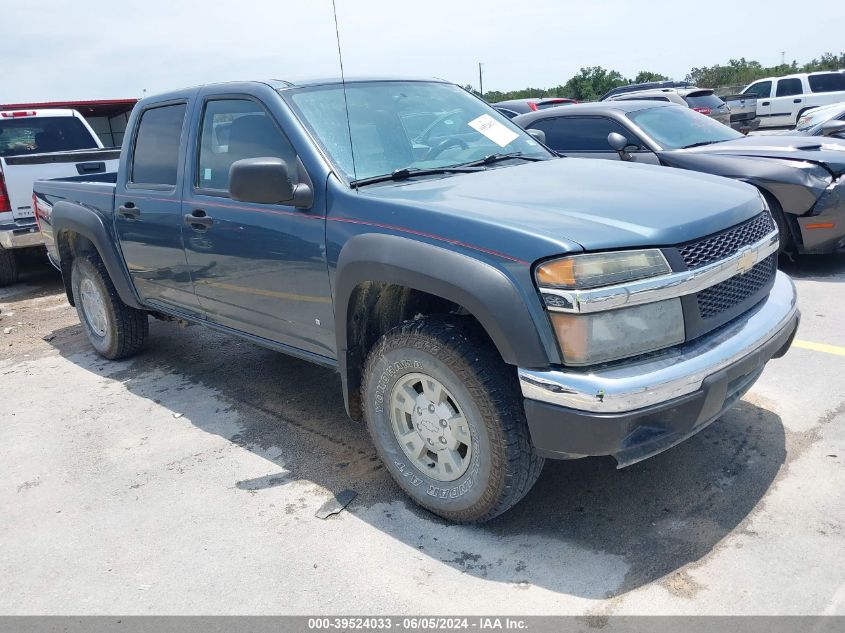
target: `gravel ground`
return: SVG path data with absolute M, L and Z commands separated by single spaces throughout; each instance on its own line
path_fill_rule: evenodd
M 797 347 L 770 364 L 757 384 L 737 406 L 699 435 L 659 456 L 620 471 L 610 458 L 548 463 L 537 485 L 517 509 L 482 527 L 449 525 L 407 502 L 377 460 L 364 428 L 345 417 L 338 377 L 330 371 L 200 328 L 152 321 L 149 347 L 132 361 L 108 362 L 92 353 L 56 274 L 45 266 L 27 274 L 20 284 L 0 290 L 0 379 L 3 391 L 0 437 L 0 612 L 7 614 L 399 614 L 670 614 L 845 614 L 845 324 L 845 257 L 808 259 L 782 265 L 796 278 L 803 317 Z M 359 494 L 344 512 L 323 521 L 313 515 L 326 500 L 348 488 Z

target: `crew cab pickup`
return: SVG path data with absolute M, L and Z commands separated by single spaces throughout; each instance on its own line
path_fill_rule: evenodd
M 652 166 L 559 158 L 496 110 L 458 86 L 440 80 L 365 80 L 215 84 L 143 99 L 133 111 L 117 172 L 91 181 L 36 181 L 36 210 L 51 260 L 62 272 L 67 293 L 94 348 L 106 358 L 125 358 L 144 346 L 150 316 L 195 322 L 337 370 L 350 417 L 364 420 L 387 470 L 414 501 L 451 521 L 484 521 L 512 507 L 535 483 L 545 458 L 567 459 L 612 454 L 623 467 L 665 450 L 708 425 L 743 396 L 771 358 L 786 353 L 799 319 L 793 282 L 775 268 L 779 234 L 763 199 L 752 186 L 719 177 Z
M 38 178 L 55 178 L 112 171 L 116 169 L 119 150 L 106 150 L 95 133 L 79 113 L 70 109 L 0 110 L 0 287 L 17 281 L 20 249 L 41 248 L 42 240 L 36 224 L 32 207 L 32 184 Z

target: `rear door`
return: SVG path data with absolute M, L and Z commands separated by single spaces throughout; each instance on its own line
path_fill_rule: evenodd
M 778 78 L 774 90 L 774 95 L 771 99 L 771 110 L 768 120 L 770 127 L 790 127 L 796 124 L 799 111 L 804 108 L 804 89 L 801 79 L 797 77 Z
M 760 127 L 768 127 L 772 125 L 770 118 L 772 111 L 771 97 L 772 85 L 772 80 L 762 80 L 754 83 L 748 86 L 741 94 L 756 96 L 757 101 L 756 108 L 757 116 L 760 120 Z
M 561 116 L 531 122 L 530 128 L 541 130 L 546 134 L 546 146 L 571 157 L 595 158 L 613 160 L 620 160 L 619 154 L 609 145 L 608 135 L 614 132 L 625 136 L 629 144 L 640 149 L 631 152 L 635 162 L 654 164 L 659 164 L 658 158 L 635 133 L 611 118 L 599 116 Z
M 184 190 L 184 235 L 186 254 L 201 305 L 209 321 L 271 341 L 328 357 L 334 354 L 333 313 L 333 308 L 325 255 L 325 198 L 316 189 L 290 141 L 267 106 L 256 96 L 240 94 L 224 95 L 208 93 L 201 104 L 192 127 L 191 154 Z M 291 181 L 308 183 L 315 192 L 315 203 L 309 210 L 283 204 L 264 204 L 233 201 L 229 195 L 228 170 L 237 159 L 275 157 L 287 161 Z
M 134 120 L 135 128 L 127 158 L 118 179 L 115 198 L 115 227 L 128 269 L 140 297 L 145 303 L 171 311 L 184 312 L 188 316 L 199 316 L 201 312 L 188 269 L 182 242 L 182 218 L 181 183 L 185 151 L 183 142 L 187 105 L 187 99 L 153 104 L 144 108 Z

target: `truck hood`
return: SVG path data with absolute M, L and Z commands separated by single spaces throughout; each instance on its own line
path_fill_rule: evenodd
M 491 248 L 510 250 L 511 254 L 530 259 L 543 255 L 525 252 L 538 238 L 561 250 L 572 250 L 572 243 L 591 250 L 668 245 L 686 242 L 723 229 L 752 217 L 761 211 L 761 199 L 754 187 L 720 177 L 657 166 L 574 158 L 562 158 L 533 163 L 505 164 L 484 171 L 361 189 L 361 193 L 396 205 L 409 207 L 405 221 L 430 232 L 442 225 L 453 239 L 462 239 Z
M 825 168 L 837 177 L 845 173 L 845 140 L 803 136 L 756 135 L 686 150 L 675 150 L 679 152 L 687 152 L 692 155 L 717 155 L 813 162 Z

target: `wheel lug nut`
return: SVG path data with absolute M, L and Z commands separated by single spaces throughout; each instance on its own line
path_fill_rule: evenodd
M 445 437 L 442 436 L 439 438 L 440 442 L 440 443 L 445 444 L 447 443 L 447 441 Z
M 439 422 L 440 426 L 444 428 L 446 428 L 447 424 L 447 421 L 444 419 L 440 419 Z
M 432 413 L 435 411 L 435 407 L 433 404 L 429 404 L 428 409 L 429 412 Z
M 433 444 L 433 440 L 431 438 L 427 438 L 429 439 L 427 440 L 429 444 Z

